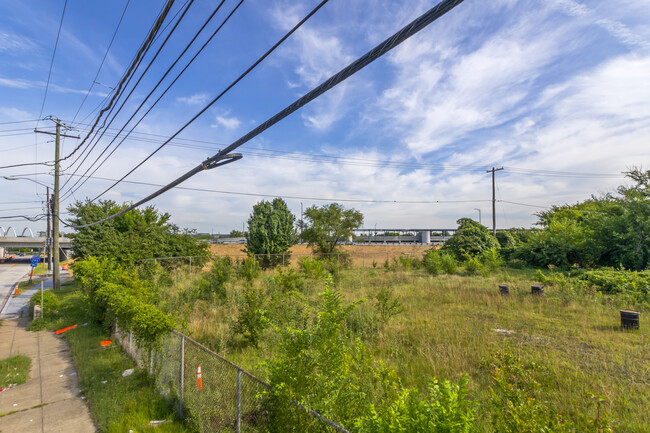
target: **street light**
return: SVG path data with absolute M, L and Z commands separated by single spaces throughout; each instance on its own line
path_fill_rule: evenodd
M 47 272 L 49 275 L 52 271 L 52 241 L 51 237 L 50 216 L 50 209 L 49 186 L 30 178 L 23 177 L 7 176 L 2 176 L 6 180 L 12 181 L 19 180 L 27 180 L 42 186 L 46 188 L 46 197 L 47 202 L 46 206 L 47 210 L 47 234 L 46 239 L 48 254 L 48 268 Z
M 477 210 L 479 214 L 479 224 L 481 224 L 482 226 L 481 215 L 481 209 L 479 208 L 474 208 L 474 210 Z

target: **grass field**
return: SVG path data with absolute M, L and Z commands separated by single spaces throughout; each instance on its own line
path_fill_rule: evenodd
M 598 431 L 591 427 L 598 412 L 591 394 L 603 396 L 602 413 L 608 414 L 615 432 L 650 432 L 650 320 L 642 313 L 640 331 L 625 331 L 620 328 L 619 309 L 636 307 L 622 303 L 622 299 L 598 294 L 593 288 L 580 291 L 548 285 L 542 297 L 530 295 L 530 285 L 536 283 L 533 270 L 505 269 L 486 277 L 466 275 L 462 270 L 452 275 L 431 276 L 420 270 L 408 270 L 395 265 L 385 268 L 380 264 L 377 268 L 340 270 L 337 274 L 337 286 L 348 303 L 364 299 L 346 321 L 346 330 L 352 338 L 360 338 L 375 357 L 396 370 L 404 385 L 424 389 L 431 378 L 457 379 L 469 373 L 472 397 L 479 402 L 478 422 L 480 431 L 493 431 L 489 425 L 492 377 L 495 368 L 507 359 L 523 369 L 539 384 L 536 394 L 540 400 L 575 424 L 577 431 Z M 160 306 L 176 316 L 182 329 L 198 340 L 262 378 L 268 374 L 260 363 L 276 356 L 277 336 L 270 326 L 261 331 L 258 348 L 250 344 L 241 336 L 233 333 L 234 325 L 244 307 L 244 292 L 253 288 L 263 294 L 260 306 L 272 320 L 289 314 L 296 308 L 311 309 L 324 285 L 323 279 L 300 276 L 301 285 L 283 289 L 277 278 L 277 271 L 265 271 L 251 282 L 233 277 L 220 295 L 196 296 L 192 294 L 200 274 L 177 271 L 166 277 L 165 288 L 159 280 Z M 510 284 L 510 296 L 500 297 L 497 286 L 503 283 Z M 283 290 L 294 294 L 278 299 L 277 292 Z

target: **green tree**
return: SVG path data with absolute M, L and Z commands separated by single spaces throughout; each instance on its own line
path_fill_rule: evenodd
M 641 270 L 646 268 L 650 260 L 650 172 L 635 169 L 625 174 L 633 181 L 632 185 L 618 187 L 618 195 L 606 194 L 600 197 L 592 197 L 582 202 L 572 205 L 553 206 L 550 210 L 538 213 L 538 224 L 542 228 L 532 234 L 524 244 L 518 246 L 515 256 L 537 266 L 555 265 L 565 267 L 574 265 L 587 266 L 622 266 L 628 269 Z
M 335 252 L 339 242 L 352 236 L 354 230 L 359 228 L 363 222 L 363 215 L 358 211 L 354 209 L 346 209 L 342 206 L 336 203 L 328 204 L 320 207 L 313 206 L 307 209 L 304 214 L 304 229 L 302 233 L 302 238 L 307 241 L 310 246 L 315 246 L 320 253 L 330 253 Z
M 282 257 L 277 255 L 290 253 L 289 248 L 295 244 L 297 240 L 296 232 L 294 227 L 295 217 L 288 208 L 284 200 L 276 197 L 272 202 L 262 201 L 254 205 L 252 213 L 248 221 L 248 230 L 246 234 L 246 246 L 248 254 L 265 254 L 270 256 L 262 256 L 260 263 L 262 267 L 269 267 L 274 266 L 282 262 Z
M 451 252 L 459 259 L 464 260 L 472 256 L 476 256 L 488 250 L 500 248 L 497 240 L 489 231 L 486 227 L 469 218 L 462 218 L 457 221 L 459 227 L 455 234 L 445 243 L 443 249 Z
M 181 231 L 176 225 L 169 223 L 170 215 L 166 213 L 159 213 L 152 205 L 141 209 L 135 209 L 104 223 L 80 229 L 73 236 L 72 257 L 83 259 L 89 256 L 109 257 L 121 264 L 133 264 L 147 258 L 185 256 L 202 256 L 207 258 L 208 252 L 207 244 L 191 237 L 189 231 Z M 72 216 L 67 220 L 74 225 L 81 225 L 93 222 L 111 215 L 128 207 L 127 203 L 120 205 L 110 200 L 94 203 L 89 200 L 84 202 L 78 201 L 67 207 Z

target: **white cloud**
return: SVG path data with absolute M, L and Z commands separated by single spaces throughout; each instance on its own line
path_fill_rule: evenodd
M 351 62 L 355 58 L 347 50 L 346 46 L 333 28 L 318 28 L 312 25 L 305 25 L 286 42 L 281 52 L 284 58 L 294 64 L 293 69 L 295 77 L 287 81 L 287 86 L 292 89 L 301 87 L 308 90 L 316 86 Z M 301 113 L 306 126 L 322 131 L 328 129 L 346 113 L 346 102 L 350 98 L 346 93 L 347 85 L 340 85 L 333 90 L 318 98 L 317 102 L 313 103 Z M 284 30 L 292 28 L 304 15 L 302 8 L 295 6 L 291 7 L 284 4 L 275 8 L 272 13 L 272 19 L 277 26 Z
M 536 80 L 542 72 L 543 68 L 553 60 L 558 52 L 562 34 L 561 29 L 548 30 L 542 38 L 538 36 L 545 28 L 537 23 L 534 27 L 531 21 L 523 16 L 516 25 L 507 26 L 483 39 L 485 41 L 470 52 L 461 52 L 459 47 L 444 40 L 432 39 L 428 33 L 406 43 L 389 58 L 396 71 L 395 85 L 385 91 L 376 109 L 382 112 L 386 121 L 397 130 L 403 132 L 403 141 L 414 154 L 421 154 L 431 152 L 451 144 L 456 140 L 475 130 L 504 123 L 518 115 L 521 102 L 530 95 Z
M 0 53 L 5 52 L 13 54 L 24 54 L 28 51 L 32 51 L 37 48 L 37 44 L 30 39 L 24 36 L 19 36 L 12 32 L 5 30 L 0 30 Z
M 211 127 L 216 128 L 221 126 L 227 129 L 232 130 L 236 129 L 240 126 L 242 122 L 238 118 L 233 116 L 229 117 L 226 115 L 217 115 L 215 118 L 216 123 L 211 125 Z
M 583 18 L 587 25 L 596 24 L 608 32 L 616 39 L 622 43 L 637 48 L 641 48 L 645 50 L 650 49 L 650 41 L 633 31 L 622 22 L 606 17 L 600 17 L 595 10 L 588 7 L 584 4 L 574 0 L 549 0 L 548 3 L 553 6 L 574 17 Z
M 178 96 L 177 101 L 188 105 L 201 105 L 208 101 L 208 94 L 204 93 L 198 93 L 187 97 L 179 97 Z
M 0 107 L 0 117 L 5 121 L 17 121 L 30 120 L 35 116 L 28 112 L 17 108 L 11 107 Z

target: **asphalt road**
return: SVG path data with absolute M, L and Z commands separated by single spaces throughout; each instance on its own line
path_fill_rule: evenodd
M 5 300 L 7 299 L 11 292 L 13 285 L 30 271 L 30 264 L 29 257 L 25 258 L 15 259 L 8 262 L 0 264 L 0 313 L 5 304 Z

